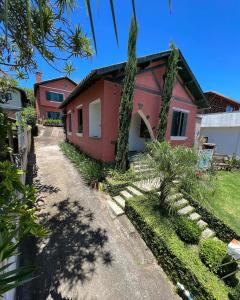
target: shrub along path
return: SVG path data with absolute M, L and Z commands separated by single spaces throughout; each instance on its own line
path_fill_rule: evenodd
M 104 195 L 87 187 L 79 174 L 71 163 L 63 154 L 58 147 L 58 139 L 43 135 L 37 139 L 36 148 L 36 159 L 38 167 L 37 183 L 42 192 L 41 196 L 44 202 L 40 212 L 42 219 L 49 231 L 49 236 L 36 242 L 35 256 L 32 252 L 33 248 L 24 247 L 25 263 L 33 263 L 38 266 L 37 278 L 27 284 L 22 292 L 18 294 L 18 299 L 30 300 L 65 299 L 77 300 L 82 299 L 134 299 L 154 299 L 158 300 L 173 299 L 180 299 L 175 293 L 172 286 L 157 263 L 153 255 L 125 215 L 113 220 Z

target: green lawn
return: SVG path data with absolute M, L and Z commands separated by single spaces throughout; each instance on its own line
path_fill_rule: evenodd
M 216 191 L 212 194 L 209 193 L 207 196 L 206 203 L 210 209 L 214 211 L 216 216 L 220 218 L 234 230 L 240 235 L 240 172 L 231 172 L 221 171 L 217 173 L 217 177 L 215 181 L 216 183 Z

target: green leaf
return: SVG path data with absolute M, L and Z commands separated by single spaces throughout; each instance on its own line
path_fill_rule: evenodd
M 119 44 L 118 35 L 116 20 L 115 15 L 114 5 L 113 0 L 110 0 L 110 3 L 112 16 L 114 27 L 115 35 L 117 43 L 118 44 Z
M 91 29 L 94 42 L 94 45 L 96 53 L 97 53 L 97 49 L 96 38 L 95 33 L 93 20 L 92 13 L 91 5 L 90 0 L 85 0 L 86 4 L 87 10 L 90 20 Z

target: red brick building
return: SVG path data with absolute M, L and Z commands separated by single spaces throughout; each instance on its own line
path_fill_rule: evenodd
M 40 72 L 36 72 L 36 82 L 34 85 L 34 94 L 36 98 L 36 105 L 37 115 L 40 120 L 49 118 L 54 119 L 59 119 L 61 114 L 61 110 L 59 109 L 59 105 L 65 100 L 76 86 L 77 85 L 74 81 L 67 77 L 61 77 L 48 80 L 42 81 Z
M 67 133 L 67 139 L 79 147 L 84 152 L 93 158 L 107 162 L 113 162 L 115 158 L 116 143 L 118 135 L 118 117 L 124 72 L 125 63 L 115 65 L 94 70 L 83 80 L 79 84 L 61 105 L 67 115 L 66 121 Z M 159 115 L 162 99 L 163 84 L 166 66 L 170 51 L 164 52 L 139 58 L 138 61 L 138 70 L 135 81 L 135 86 L 133 104 L 133 108 L 129 138 L 129 152 L 138 152 L 144 150 L 145 141 L 154 140 L 159 121 Z M 196 114 L 198 108 L 202 108 L 207 106 L 205 97 L 201 89 L 182 54 L 180 53 L 179 69 L 172 96 L 168 118 L 168 126 L 166 136 L 169 141 L 175 145 L 185 145 L 190 147 L 194 144 L 195 134 Z

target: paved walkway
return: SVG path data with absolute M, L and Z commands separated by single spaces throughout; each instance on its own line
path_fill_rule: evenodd
M 38 168 L 36 182 L 42 192 L 42 198 L 41 217 L 49 230 L 49 237 L 36 242 L 36 247 L 33 240 L 27 241 L 24 247 L 25 261 L 31 261 L 39 267 L 38 272 L 39 276 L 23 288 L 19 290 L 18 299 L 25 300 L 61 300 L 70 299 L 74 300 L 87 299 L 112 299 L 116 300 L 127 299 L 140 299 L 163 300 L 180 299 L 175 294 L 172 286 L 164 273 L 157 264 L 155 259 L 125 215 L 115 219 L 112 218 L 107 205 L 106 196 L 85 186 L 83 181 L 78 173 L 69 161 L 63 156 L 58 146 L 59 137 L 43 133 L 40 138 L 36 138 L 36 159 Z M 31 255 L 33 250 L 37 255 Z

